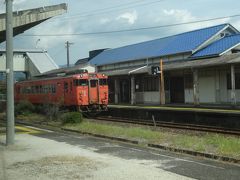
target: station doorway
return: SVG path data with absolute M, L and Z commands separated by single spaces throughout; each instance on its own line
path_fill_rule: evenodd
M 130 101 L 130 83 L 129 79 L 120 79 L 120 97 L 119 102 L 122 103 L 129 103 Z
M 184 103 L 184 77 L 171 77 L 170 80 L 170 97 L 171 103 Z
M 114 95 L 115 91 L 115 86 L 114 85 L 115 81 L 114 83 L 115 79 L 108 78 L 108 83 L 109 97 L 109 103 L 114 103 L 115 101 L 115 97 Z

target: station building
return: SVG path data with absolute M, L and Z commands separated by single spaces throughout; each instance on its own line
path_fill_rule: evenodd
M 163 69 L 165 89 L 164 96 L 167 104 L 227 104 L 235 106 L 240 102 L 240 32 L 230 24 L 220 24 L 220 25 L 209 27 L 149 41 L 113 49 L 107 49 L 89 61 L 92 65 L 96 66 L 96 70 L 109 76 L 109 98 L 111 103 L 120 104 L 118 103 L 145 104 L 160 104 L 161 102 L 159 75 L 153 75 L 151 72 L 152 66 L 159 66 L 160 60 L 163 60 Z

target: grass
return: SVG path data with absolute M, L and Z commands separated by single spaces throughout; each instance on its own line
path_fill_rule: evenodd
M 74 125 L 69 124 L 64 126 L 67 128 L 86 132 L 93 133 L 110 136 L 119 137 L 135 140 L 137 140 L 143 143 L 154 143 L 183 149 L 187 149 L 201 152 L 217 154 L 218 155 L 233 157 L 239 159 L 240 159 L 240 140 L 238 137 L 230 136 L 226 136 L 217 134 L 201 133 L 201 135 L 196 135 L 195 133 L 189 134 L 184 134 L 180 132 L 158 131 L 154 131 L 147 127 L 132 127 L 130 126 L 126 127 L 122 127 L 117 125 L 105 124 L 95 122 L 83 121 L 82 123 Z
M 60 121 L 53 120 L 48 117 L 45 115 L 34 113 L 27 113 L 23 115 L 18 115 L 16 118 L 16 119 L 21 120 L 23 120 L 27 122 L 34 123 L 38 123 L 46 125 L 54 126 L 57 127 L 62 125 L 62 122 Z
M 110 125 L 94 123 L 92 122 L 84 121 L 80 124 L 75 125 L 71 125 L 69 124 L 64 127 L 76 130 L 84 131 L 85 132 L 96 133 L 104 135 L 111 135 L 111 136 L 128 138 L 140 140 L 146 140 L 159 139 L 163 138 L 161 134 L 157 132 L 153 131 L 149 129 L 145 129 L 137 127 L 135 127 L 127 128 L 114 125 Z
M 46 116 L 40 114 L 32 113 L 27 113 L 23 115 L 19 115 L 18 114 L 17 119 L 28 121 L 34 122 L 38 122 L 47 121 Z

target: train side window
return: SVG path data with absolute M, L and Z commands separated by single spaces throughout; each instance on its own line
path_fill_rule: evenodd
M 43 93 L 43 89 L 41 84 L 39 87 L 39 93 Z
M 48 92 L 48 86 L 46 84 L 44 87 L 44 93 L 47 94 Z
M 34 94 L 34 86 L 31 86 L 30 89 L 30 93 L 33 94 Z
M 102 86 L 109 84 L 107 83 L 107 79 L 99 79 L 99 84 Z
M 74 80 L 73 82 L 74 86 L 78 86 L 78 80 Z
M 20 94 L 20 87 L 17 87 L 17 94 Z
M 27 88 L 27 94 L 30 94 L 31 92 L 31 87 L 29 85 Z
M 40 92 L 40 87 L 38 86 L 36 86 L 36 93 L 39 94 Z
M 91 88 L 92 87 L 96 87 L 97 85 L 97 80 L 91 80 L 90 83 Z
M 52 93 L 52 85 L 48 85 L 48 93 Z
M 68 90 L 68 83 L 66 82 L 64 82 L 64 90 L 67 94 Z
M 47 92 L 47 90 L 46 85 L 43 85 L 43 93 L 46 94 Z
M 70 91 L 72 91 L 72 88 L 73 84 L 74 83 L 70 82 Z
M 52 93 L 56 93 L 56 85 L 52 85 Z

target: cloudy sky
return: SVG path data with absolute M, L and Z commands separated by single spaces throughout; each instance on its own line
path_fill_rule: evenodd
M 171 24 L 188 22 L 218 17 L 240 14 L 239 8 L 240 4 L 240 0 L 149 0 L 72 0 L 14 0 L 14 10 L 21 10 L 63 3 L 68 3 L 68 12 L 64 15 L 53 18 L 27 31 L 22 35 L 72 34 L 79 34 L 97 32 L 122 30 L 123 29 L 132 29 L 146 27 L 158 26 Z M 105 48 L 113 48 L 144 41 L 155 39 L 195 29 L 223 23 L 230 23 L 235 27 L 240 30 L 240 16 L 235 18 L 228 18 L 220 20 L 208 22 L 184 25 L 164 28 L 152 29 L 137 31 L 102 34 L 53 37 L 24 36 L 20 35 L 14 38 L 14 48 L 24 48 L 31 49 L 36 48 L 46 49 L 58 65 L 66 64 L 66 53 L 65 42 L 68 41 L 75 43 L 70 48 L 71 63 L 75 63 L 77 59 L 87 57 L 90 50 Z M 0 13 L 5 12 L 5 7 L 4 0 L 0 0 Z M 5 47 L 4 43 L 0 47 Z

